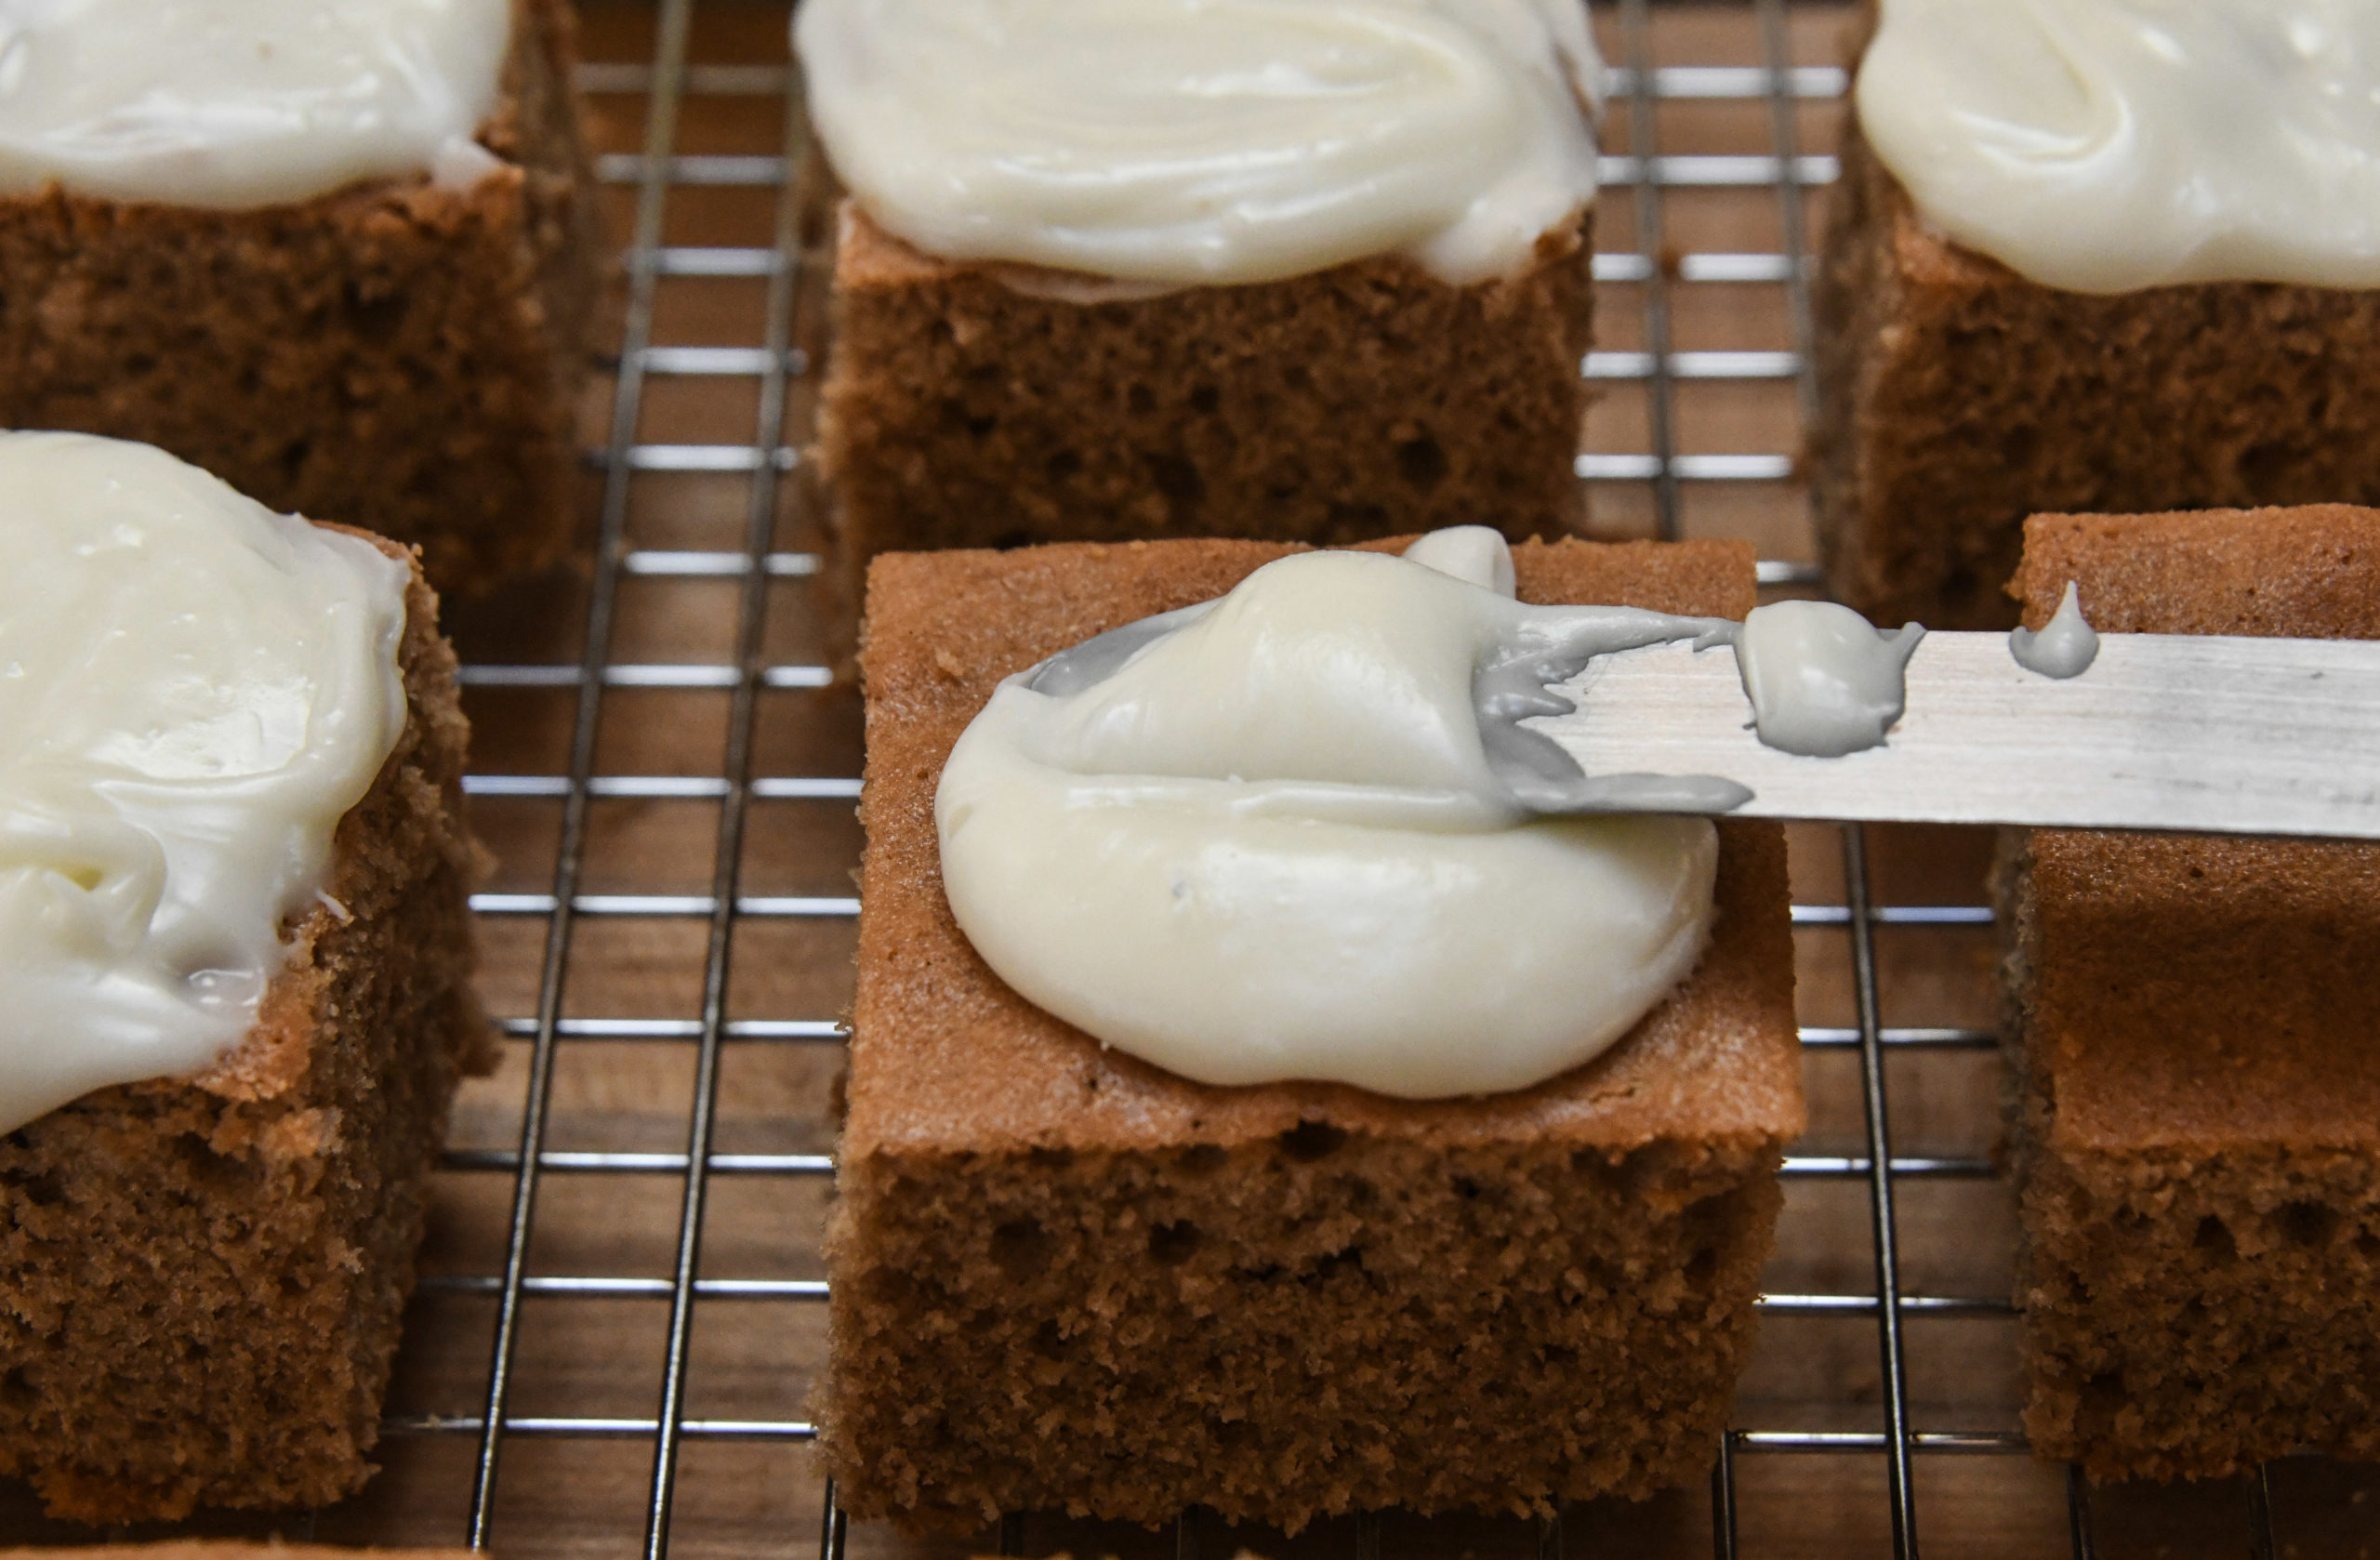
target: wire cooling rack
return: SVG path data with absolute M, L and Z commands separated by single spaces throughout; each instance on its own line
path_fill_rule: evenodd
M 807 1395 L 823 1353 L 821 1235 L 832 1175 L 832 1095 L 850 984 L 860 720 L 815 590 L 815 507 L 800 468 L 826 335 L 826 174 L 809 141 L 779 3 L 588 0 L 585 76 L 627 245 L 624 308 L 590 483 L 601 535 L 593 576 L 452 610 L 479 747 L 467 795 L 501 867 L 475 904 L 488 957 L 483 985 L 510 1040 L 498 1076 L 466 1088 L 384 1430 L 381 1475 L 359 1498 L 276 1530 L 330 1540 L 490 1546 L 506 1554 L 945 1555 L 968 1553 L 1346 1556 L 1887 1554 L 2369 1554 L 2380 1486 L 2356 1472 L 2295 1459 L 2228 1485 L 2097 1491 L 2025 1456 L 2007 1274 L 2013 1202 L 1999 1174 L 1990 911 L 1977 905 L 1988 839 L 1957 831 L 1797 829 L 1792 839 L 1798 969 L 1813 1130 L 1786 1162 L 1788 1205 L 1763 1299 L 1764 1333 L 1707 1488 L 1576 1507 L 1543 1524 L 1363 1514 L 1284 1539 L 1189 1513 L 1164 1535 L 1018 1514 L 966 1544 L 846 1523 L 811 1458 Z M 1772 591 L 1816 586 L 1794 454 L 1812 397 L 1805 257 L 1832 163 L 1844 7 L 1763 0 L 1694 6 L 1598 1 L 1593 13 L 1613 73 L 1597 236 L 1597 404 L 1579 468 L 1602 533 L 1752 538 Z M 30 1517 L 20 1495 L 0 1515 L 20 1538 L 88 1539 Z

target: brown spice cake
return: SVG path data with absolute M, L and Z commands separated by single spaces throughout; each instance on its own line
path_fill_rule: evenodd
M 881 550 L 1221 535 L 1333 544 L 1464 523 L 1497 524 L 1514 537 L 1571 534 L 1585 518 L 1575 469 L 1584 397 L 1581 365 L 1590 337 L 1590 258 L 1584 219 L 1541 237 L 1534 268 L 1519 279 L 1452 287 L 1402 257 L 1378 257 L 1275 283 L 1183 289 L 1099 302 L 1096 279 L 1023 267 L 951 262 L 919 253 L 847 204 L 841 217 L 834 281 L 839 330 L 820 414 L 820 462 L 834 491 L 833 539 L 846 588 L 855 591 L 866 560 Z
M 1931 231 L 1849 117 L 1815 296 L 1821 405 L 1807 452 L 1819 535 L 1832 593 L 1882 623 L 1915 618 L 1939 628 L 2003 628 L 2015 620 L 2002 586 L 2016 569 L 2025 516 L 2043 511 L 2142 513 L 2206 507 L 2380 501 L 2380 293 L 2257 283 L 2191 284 L 2102 297 L 2047 288 Z
M 1348 1508 L 1524 1511 L 1608 1491 L 1638 1498 L 1707 1470 L 1753 1331 L 1752 1298 L 1780 1199 L 1775 1169 L 1803 1120 L 1782 833 L 1772 824 L 1723 824 L 1715 941 L 1694 975 L 1608 1053 L 1539 1088 L 1481 1099 L 1414 1103 L 1317 1082 L 1217 1089 L 1115 1053 L 1023 1000 L 989 972 L 954 922 L 940 885 L 932 800 L 945 754 L 1000 678 L 1104 628 L 1219 594 L 1290 545 L 1205 540 L 882 556 L 873 565 L 863 660 L 868 705 L 859 974 L 835 1217 L 824 1443 L 844 1502 L 857 1515 L 968 1525 L 1001 1510 L 1052 1509 L 1153 1523 L 1195 1503 L 1289 1527 Z M 1739 545 L 1564 543 L 1514 549 L 1522 598 L 1739 615 L 1754 603 L 1751 550 Z
M 208 1074 L 99 1090 L 0 1138 L 0 1472 L 30 1479 L 54 1515 L 100 1524 L 179 1516 L 195 1506 L 303 1506 L 335 1501 L 364 1482 L 424 1216 L 427 1187 L 458 1071 L 484 1061 L 490 1035 L 471 996 L 467 892 L 478 862 L 461 819 L 459 785 L 468 729 L 456 697 L 454 654 L 435 629 L 436 599 L 416 573 L 400 658 L 410 707 L 406 727 L 366 797 L 339 823 L 328 890 L 349 919 L 322 906 L 293 930 L 291 964 L 272 981 L 249 1038 Z
M 2004 836 L 1996 877 L 2018 1089 L 2012 1130 L 2024 1229 L 2017 1280 L 2031 1387 L 2025 1426 L 2042 1456 L 2080 1461 L 2096 1478 L 2226 1475 L 2303 1445 L 2365 1460 L 2380 1455 L 2380 847 L 2360 843 L 2039 830 Z M 2069 578 L 2100 630 L 2380 639 L 2380 510 L 2327 507 L 2124 517 L 2041 516 L 2029 521 L 2017 593 L 2029 624 L 2045 623 Z
M 0 199 L 0 428 L 73 430 L 155 443 L 279 510 L 337 516 L 422 548 L 425 569 L 439 588 L 469 590 L 560 560 L 571 546 L 578 509 L 575 425 L 601 283 L 600 210 L 569 77 L 576 54 L 568 0 L 519 0 L 498 108 L 478 140 L 509 165 L 464 192 L 438 189 L 422 178 L 368 182 L 300 203 L 235 212 L 86 198 L 57 189 Z

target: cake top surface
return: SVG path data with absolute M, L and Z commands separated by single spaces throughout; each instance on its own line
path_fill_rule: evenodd
M 1524 272 L 1541 237 L 1571 222 L 1595 193 L 1596 154 L 1590 115 L 1602 69 L 1577 0 L 807 0 L 794 22 L 813 120 L 837 173 L 884 230 L 941 258 L 1016 263 L 1157 285 L 1253 283 L 1306 273 L 1368 256 L 1403 252 L 1457 285 Z
M 151 447 L 72 434 L 0 433 L 0 1131 L 12 1129 L 95 1088 L 205 1069 L 243 1039 L 284 957 L 283 923 L 315 908 L 339 819 L 365 794 L 403 729 L 407 705 L 397 664 L 409 570 L 367 542 L 271 513 L 213 478 Z
M 1217 596 L 1292 548 L 1257 542 L 1189 541 L 883 555 L 872 564 L 863 654 L 867 696 L 866 854 L 845 1152 L 1128 1148 L 1253 1141 L 1316 1119 L 1342 1129 L 1463 1143 L 1535 1138 L 1623 1150 L 1667 1135 L 1746 1142 L 1792 1136 L 1802 1114 L 1781 839 L 1770 826 L 1721 825 L 1715 925 L 1709 953 L 1681 986 L 1599 1059 L 1536 1087 L 1472 1100 L 1399 1100 L 1341 1084 L 1297 1082 L 1226 1087 L 1193 1082 L 1110 1050 L 1029 1002 L 998 979 L 959 930 L 944 891 L 932 808 L 938 777 L 952 747 L 1001 679 L 1102 631 Z M 1731 544 L 1564 544 L 1514 549 L 1519 595 L 1526 602 L 1607 601 L 1668 612 L 1739 616 L 1754 603 L 1750 549 Z
M 1529 1086 L 1585 1063 L 1625 1034 L 1698 963 L 1710 937 L 1717 836 L 1706 818 L 1570 812 L 1593 783 L 1567 753 L 1523 723 L 1571 702 L 1547 691 L 1602 654 L 1732 629 L 1732 623 L 1609 606 L 1522 604 L 1505 538 L 1474 525 L 1436 530 L 1399 555 L 1338 549 L 1292 553 L 1262 565 L 1222 597 L 1108 631 L 1000 681 L 945 762 L 934 804 L 944 884 L 954 916 L 979 955 L 1019 993 L 1103 1041 L 1182 1076 L 1219 1085 L 1330 1079 L 1408 1099 L 1479 1095 Z
M 307 200 L 361 180 L 427 173 L 467 183 L 490 162 L 470 139 L 495 110 L 512 23 L 512 0 L 0 0 L 0 192 L 30 193 L 50 184 L 94 198 L 217 208 L 248 208 Z
M 2068 290 L 2105 294 L 2188 282 L 2263 281 L 2346 287 L 2380 286 L 2380 7 L 2351 0 L 1882 0 L 1880 22 L 1860 66 L 1854 97 L 1862 132 L 1930 225 L 2036 282 Z
M 2052 1079 L 2059 1144 L 2088 1148 L 2373 1147 L 2380 1139 L 2380 847 L 2356 842 L 2042 831 L 2030 837 L 2038 941 L 2032 975 L 2031 1043 Z M 2044 515 L 2028 521 L 2023 564 L 2015 583 L 2029 626 L 2045 624 L 2072 579 L 2084 615 L 2102 631 L 2380 639 L 2380 511 L 2339 506 L 2139 516 Z

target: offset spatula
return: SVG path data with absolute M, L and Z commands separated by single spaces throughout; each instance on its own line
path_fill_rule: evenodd
M 1753 796 L 1727 816 L 1847 821 L 1911 821 L 2380 839 L 2380 641 L 2106 634 L 2087 672 L 2060 681 L 2018 667 L 2003 633 L 1929 633 L 1908 664 L 1906 711 L 1883 747 L 1828 760 L 1783 753 L 1758 742 L 1731 647 L 1694 651 L 1680 643 L 1599 656 L 1564 689 L 1579 699 L 1578 712 L 1530 722 L 1571 753 L 1590 776 L 1632 773 L 1716 775 L 1750 788 Z

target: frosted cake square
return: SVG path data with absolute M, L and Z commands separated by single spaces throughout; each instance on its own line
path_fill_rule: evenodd
M 1527 1511 L 1601 1493 L 1640 1497 L 1707 1471 L 1753 1329 L 1752 1297 L 1778 1206 L 1778 1156 L 1803 1122 L 1782 833 L 1770 824 L 1721 825 L 1715 937 L 1693 974 L 1601 1059 L 1533 1089 L 1468 1100 L 1403 1101 L 1333 1083 L 1211 1088 L 1132 1060 L 1033 1007 L 993 974 L 959 930 L 942 890 L 932 804 L 945 757 L 1000 679 L 1098 632 L 1221 594 L 1289 546 L 1215 540 L 886 555 L 873 565 L 864 651 L 868 743 L 858 986 L 830 1256 L 832 1350 L 820 1411 L 841 1500 L 855 1514 L 966 1526 L 999 1511 L 1050 1508 L 1153 1523 L 1193 1504 L 1289 1527 L 1350 1508 Z M 1754 603 L 1751 552 L 1736 544 L 1563 544 L 1514 549 L 1523 601 L 1622 602 L 1677 612 L 1739 616 Z
M 2340 42 L 2294 67 L 2283 32 L 2306 14 L 2288 6 L 2194 6 L 2164 40 L 2175 59 L 2154 59 L 2125 7 L 2088 0 L 2053 41 L 2020 6 L 1885 0 L 1865 9 L 1888 31 L 1867 46 L 1844 140 L 1814 295 L 1820 407 L 1808 442 L 1815 514 L 1831 593 L 1879 621 L 1979 629 L 2015 621 L 2003 587 L 2017 569 L 2025 517 L 2041 512 L 2150 513 L 2196 508 L 2380 501 L 2380 268 L 2352 227 L 2373 199 L 2366 185 L 2380 123 L 2295 118 L 2293 108 L 2370 94 L 2371 48 Z M 2071 82 L 2094 81 L 2098 111 L 2070 112 Z M 2076 48 L 2071 73 L 2048 62 Z M 2355 35 L 2380 43 L 2360 16 Z
M 795 27 L 820 142 L 847 189 L 833 271 L 840 329 L 822 397 L 818 467 L 832 491 L 832 534 L 854 598 L 866 559 L 882 550 L 1216 535 L 1332 544 L 1466 523 L 1490 523 L 1513 537 L 1572 534 L 1585 520 L 1577 476 L 1591 304 L 1590 220 L 1598 168 L 1592 124 L 1604 74 L 1581 9 L 1503 1 L 1244 7 L 1225 13 L 1164 6 L 1024 11 L 972 0 L 826 1 L 804 7 Z
M 310 1507 L 343 1499 L 367 1477 L 434 1167 L 458 1073 L 492 1061 L 491 1034 L 471 993 L 468 890 L 480 866 L 460 814 L 466 728 L 433 597 L 406 549 L 360 533 L 315 534 L 149 450 L 70 435 L 0 435 L 0 661 L 21 673 L 0 687 L 14 746 L 0 762 L 0 1472 L 29 1480 L 55 1515 L 99 1525 L 181 1517 L 194 1506 Z M 229 514 L 245 523 L 193 537 L 160 517 Z M 365 581 L 357 595 L 315 588 L 336 567 Z
M 346 151 L 285 98 L 307 84 L 243 72 L 196 46 L 205 31 L 302 37 L 287 9 L 259 3 L 174 12 L 119 0 L 69 8 L 17 40 L 33 73 L 86 77 L 100 55 L 122 56 L 124 93 L 214 108 L 223 126 L 293 115 L 298 129 L 177 146 L 170 122 L 149 126 L 153 156 L 109 159 L 108 138 L 87 126 L 39 122 L 29 105 L 0 112 L 0 426 L 78 430 L 158 444 L 281 511 L 332 516 L 417 547 L 438 588 L 472 591 L 562 559 L 573 545 L 579 510 L 577 403 L 589 376 L 603 259 L 598 192 L 577 116 L 574 14 L 565 0 L 468 0 L 441 13 L 460 38 L 423 42 L 425 9 L 395 1 L 342 7 L 337 27 L 386 17 L 403 59 L 385 77 L 423 83 L 423 100 L 367 101 L 377 116 Z M 492 102 L 483 120 L 432 148 L 390 147 L 478 68 L 493 68 Z M 109 24 L 153 35 L 152 50 L 126 49 Z M 361 56 L 322 63 L 331 73 L 369 65 Z

